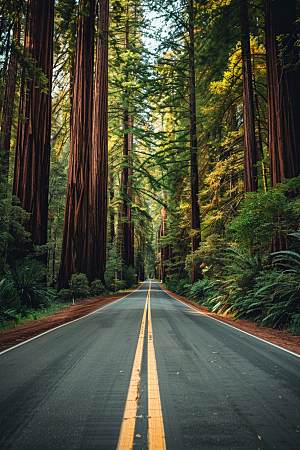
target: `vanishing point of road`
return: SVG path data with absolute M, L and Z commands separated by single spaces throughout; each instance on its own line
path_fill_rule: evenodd
M 159 450 L 229 449 L 254 450 L 261 449 L 300 450 L 300 357 L 196 311 L 167 294 L 156 282 L 147 280 L 133 293 L 89 315 L 43 334 L 22 344 L 0 353 L 0 448 L 16 450 L 69 450 L 73 449 L 118 450 L 140 449 Z

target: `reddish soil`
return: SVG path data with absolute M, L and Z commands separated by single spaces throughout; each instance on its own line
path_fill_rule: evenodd
M 0 351 L 4 350 L 42 333 L 58 326 L 76 319 L 88 314 L 104 306 L 121 298 L 126 294 L 122 293 L 108 296 L 101 296 L 80 301 L 55 313 L 51 316 L 38 320 L 25 322 L 25 323 L 12 329 L 6 330 L 0 332 Z M 174 297 L 204 314 L 229 324 L 235 327 L 287 349 L 293 352 L 300 354 L 300 336 L 294 336 L 290 333 L 286 331 L 281 331 L 259 326 L 252 322 L 244 320 L 235 320 L 230 316 L 219 315 L 208 312 L 207 308 L 199 305 L 182 297 L 168 291 L 162 286 L 163 289 L 168 292 Z
M 246 320 L 236 319 L 229 315 L 218 315 L 218 314 L 209 312 L 207 307 L 202 306 L 181 296 L 172 293 L 166 289 L 161 285 L 163 289 L 177 299 L 206 315 L 210 316 L 214 318 L 246 332 L 284 348 L 300 355 L 300 336 L 293 336 L 290 332 L 286 331 L 280 331 L 275 329 L 264 327 L 259 326 L 252 322 Z

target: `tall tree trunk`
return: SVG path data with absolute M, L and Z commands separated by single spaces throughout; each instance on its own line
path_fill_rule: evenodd
M 25 229 L 31 233 L 33 245 L 46 245 L 47 239 L 48 199 L 49 183 L 50 148 L 51 130 L 51 98 L 52 76 L 53 45 L 54 9 L 54 0 L 43 2 L 39 0 L 28 0 L 24 51 L 32 56 L 35 69 L 41 69 L 47 78 L 47 92 L 36 86 L 38 82 L 34 71 L 31 80 L 22 86 L 22 90 L 19 110 L 20 116 L 17 135 L 14 178 L 13 183 L 13 194 L 20 199 L 22 208 L 30 213 L 30 218 L 25 225 Z M 47 253 L 41 259 L 46 265 L 47 259 Z
M 168 259 L 168 246 L 164 245 L 161 248 L 161 277 L 162 281 L 164 281 L 166 272 L 165 265 L 165 261 L 169 260 Z M 161 211 L 161 237 L 165 238 L 166 234 L 167 214 L 167 210 L 164 205 Z M 166 194 L 164 191 L 163 196 L 163 197 L 166 202 Z
M 2 138 L 1 149 L 0 172 L 6 179 L 8 178 L 10 149 L 11 131 L 13 116 L 15 95 L 17 76 L 17 68 L 18 64 L 17 57 L 15 50 L 15 46 L 20 44 L 20 21 L 16 20 L 14 24 L 13 33 L 13 40 L 11 48 L 11 53 L 8 71 L 2 116 L 1 127 Z
M 104 275 L 106 267 L 107 216 L 108 172 L 108 39 L 109 17 L 109 0 L 100 0 L 99 5 L 98 28 L 96 59 L 96 71 L 94 97 L 93 122 L 93 151 L 91 179 L 91 184 L 90 188 L 92 193 L 93 205 L 92 239 L 90 243 L 92 247 L 90 250 L 91 258 L 91 279 L 99 278 L 104 284 Z
M 255 100 L 256 113 L 257 121 L 256 119 L 257 124 L 258 142 L 257 144 L 258 154 L 261 160 L 262 170 L 262 175 L 264 187 L 264 191 L 266 194 L 267 190 L 267 184 L 268 186 L 266 167 L 264 161 L 263 141 L 262 136 L 262 134 L 260 112 L 258 97 L 258 93 L 256 81 L 255 72 L 253 74 L 254 100 Z M 253 56 L 253 67 L 254 65 L 254 54 Z
M 121 185 L 122 199 L 121 212 L 122 220 L 121 224 L 121 228 L 123 240 L 123 259 L 126 266 L 129 266 L 129 243 L 130 239 L 129 235 L 128 210 L 128 167 L 122 167 Z M 127 96 L 127 89 L 124 93 L 125 95 L 123 117 L 123 128 L 124 132 L 123 141 L 123 162 L 127 165 L 129 162 L 128 158 L 129 154 L 129 135 L 128 131 L 129 127 L 129 108 Z M 127 18 L 126 22 L 125 37 L 125 49 L 128 49 L 129 45 L 129 22 Z
M 241 0 L 240 6 L 241 8 L 241 36 L 242 58 L 243 88 L 243 111 L 244 133 L 244 189 L 246 193 L 249 192 L 257 191 L 258 186 L 257 173 L 256 139 L 255 134 L 255 118 L 253 92 L 251 60 L 250 39 L 249 24 L 247 0 Z
M 200 213 L 198 195 L 199 191 L 198 182 L 197 142 L 196 117 L 195 75 L 194 46 L 194 9 L 193 0 L 189 0 L 189 41 L 188 45 L 189 49 L 189 77 L 190 93 L 189 98 L 190 120 L 190 151 L 191 165 L 190 169 L 191 189 L 191 226 L 192 236 L 191 240 L 192 248 L 192 252 L 196 251 L 201 241 L 200 222 Z M 198 268 L 192 263 L 191 279 L 193 284 L 198 279 Z
M 300 173 L 300 86 L 299 82 L 300 68 L 296 65 L 299 61 L 298 48 L 295 44 L 297 39 L 295 32 L 296 8 L 296 0 L 287 0 L 283 6 L 281 0 L 266 1 L 265 8 L 265 22 L 267 69 L 268 101 L 269 145 L 271 186 L 275 187 L 286 178 L 297 177 Z
M 69 171 L 67 188 L 61 262 L 59 277 L 59 289 L 67 286 L 72 274 L 76 271 L 84 273 L 91 279 L 91 262 L 89 242 L 90 236 L 92 202 L 89 179 L 91 171 L 92 159 L 92 118 L 94 43 L 94 22 L 95 0 L 79 0 L 79 14 L 77 28 L 77 37 L 74 76 L 70 145 Z
M 128 150 L 129 156 L 129 162 L 131 166 L 128 170 L 128 184 L 127 197 L 130 202 L 127 213 L 129 227 L 128 234 L 128 265 L 134 267 L 134 224 L 132 216 L 132 210 L 131 205 L 133 201 L 132 177 L 133 173 L 133 162 L 132 158 L 133 142 L 133 133 L 129 133 L 129 140 L 128 142 L 129 146 Z M 130 116 L 130 127 L 133 128 L 133 116 Z
M 271 186 L 275 187 L 285 179 L 295 177 L 300 174 L 300 95 L 299 76 L 300 72 L 299 65 L 299 56 L 296 44 L 297 37 L 295 28 L 296 14 L 296 0 L 287 0 L 282 8 L 282 2 L 278 0 L 270 1 L 266 0 L 265 11 L 266 52 L 267 70 L 268 108 L 270 174 Z M 269 250 L 271 252 L 287 249 L 287 237 L 279 230 L 274 235 Z M 274 222 L 280 223 L 281 219 L 278 213 L 278 217 L 274 217 Z
M 113 208 L 111 208 L 110 217 L 110 242 L 111 244 L 114 242 L 115 238 L 115 216 Z M 113 176 L 110 176 L 110 202 L 111 204 L 114 198 L 114 191 Z

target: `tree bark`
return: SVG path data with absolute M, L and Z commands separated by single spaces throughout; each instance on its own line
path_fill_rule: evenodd
M 79 7 L 79 14 L 77 28 L 77 36 L 74 74 L 73 97 L 71 125 L 69 170 L 66 199 L 61 263 L 59 277 L 59 289 L 67 287 L 72 274 L 76 271 L 84 273 L 91 279 L 91 259 L 89 242 L 91 238 L 91 222 L 92 198 L 89 179 L 92 165 L 92 118 L 94 43 L 94 22 L 95 0 L 80 0 Z
M 2 140 L 1 147 L 1 154 L 0 173 L 8 180 L 10 150 L 11 130 L 13 117 L 15 97 L 18 64 L 17 57 L 15 50 L 15 46 L 20 44 L 20 21 L 16 20 L 14 24 L 13 33 L 13 40 L 11 48 L 10 62 L 9 63 L 6 87 L 4 101 L 2 116 L 1 127 Z
M 189 42 L 188 46 L 189 54 L 189 80 L 190 90 L 189 99 L 190 121 L 190 152 L 191 164 L 190 168 L 191 190 L 191 226 L 192 236 L 191 240 L 192 248 L 192 252 L 196 251 L 201 241 L 200 220 L 200 212 L 198 196 L 199 192 L 198 181 L 197 143 L 196 116 L 195 76 L 194 45 L 194 9 L 193 0 L 189 0 Z M 192 263 L 191 279 L 193 284 L 198 279 L 198 268 Z
M 110 220 L 110 242 L 111 244 L 114 242 L 115 238 L 115 216 L 114 211 L 111 207 Z M 110 202 L 111 204 L 114 198 L 114 191 L 113 176 L 110 176 Z
M 164 281 L 166 272 L 165 265 L 165 261 L 169 260 L 168 259 L 168 246 L 165 245 L 161 247 L 161 277 L 162 281 Z M 160 237 L 165 237 L 166 235 L 167 214 L 167 210 L 164 205 L 161 211 L 161 228 Z M 166 194 L 164 191 L 163 196 L 163 197 L 166 202 Z
M 266 59 L 267 65 L 268 107 L 269 141 L 270 170 L 271 186 L 276 187 L 277 183 L 281 183 L 286 178 L 297 177 L 300 173 L 300 90 L 299 79 L 300 69 L 296 64 L 300 61 L 296 44 L 297 36 L 295 32 L 296 8 L 296 0 L 286 0 L 283 8 L 280 0 L 266 1 L 265 6 Z M 278 43 L 282 40 L 281 45 Z
M 33 72 L 32 79 L 23 84 L 22 88 L 19 111 L 20 115 L 18 126 L 13 187 L 13 194 L 20 199 L 22 208 L 30 213 L 30 218 L 25 225 L 25 229 L 31 233 L 33 245 L 46 245 L 47 239 L 48 199 L 50 154 L 51 124 L 51 98 L 52 76 L 53 45 L 54 9 L 54 0 L 43 2 L 39 0 L 28 0 L 24 51 L 32 56 L 35 69 L 40 69 L 47 78 L 47 92 L 36 86 L 38 82 L 35 71 Z M 46 265 L 47 259 L 47 253 L 41 259 Z M 19 257 L 25 253 L 21 250 Z
M 127 196 L 130 203 L 128 207 L 127 215 L 129 227 L 128 234 L 128 265 L 134 267 L 134 224 L 132 216 L 132 210 L 131 205 L 133 201 L 133 188 L 132 190 L 133 181 L 132 183 L 133 167 L 132 153 L 133 147 L 133 133 L 129 133 L 129 140 L 128 142 L 129 146 L 128 150 L 129 156 L 129 162 L 131 166 L 128 170 L 128 185 Z M 129 120 L 130 122 L 130 127 L 133 127 L 133 116 L 130 116 Z
M 122 219 L 121 224 L 121 228 L 123 243 L 123 256 L 124 264 L 129 267 L 129 253 L 130 233 L 128 219 L 128 177 L 129 173 L 128 171 L 128 167 L 123 167 L 121 177 L 121 192 L 122 196 L 121 215 Z M 123 162 L 128 165 L 129 162 L 129 135 L 128 131 L 129 127 L 129 108 L 127 96 L 127 90 L 123 93 L 125 94 L 123 116 L 123 128 L 124 132 L 123 139 Z M 128 49 L 129 45 L 129 23 L 127 18 L 126 22 L 125 37 L 125 49 Z
M 251 59 L 250 40 L 249 24 L 247 0 L 241 0 L 241 36 L 242 58 L 243 88 L 243 111 L 244 133 L 244 189 L 245 193 L 250 192 L 257 191 L 258 186 L 257 173 L 256 137 L 255 136 L 255 118 L 253 92 Z
M 92 167 L 91 175 L 90 179 L 93 204 L 92 239 L 90 243 L 91 247 L 90 252 L 92 261 L 91 268 L 91 280 L 98 278 L 104 283 L 104 275 L 106 267 L 107 216 L 108 202 L 107 196 L 108 194 L 108 40 L 109 18 L 109 0 L 100 0 L 99 5 L 97 31 L 98 29 L 96 56 L 96 68 L 94 98 L 93 121 L 93 139 L 92 144 L 93 148 Z

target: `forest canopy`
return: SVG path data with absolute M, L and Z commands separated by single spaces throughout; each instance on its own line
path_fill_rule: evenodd
M 286 0 L 283 10 L 281 0 L 51 0 L 0 0 L 0 99 L 1 121 L 0 151 L 0 319 L 3 327 L 53 303 L 131 288 L 148 277 L 161 280 L 168 289 L 206 306 L 211 310 L 253 320 L 260 324 L 300 333 L 300 165 L 299 0 Z

